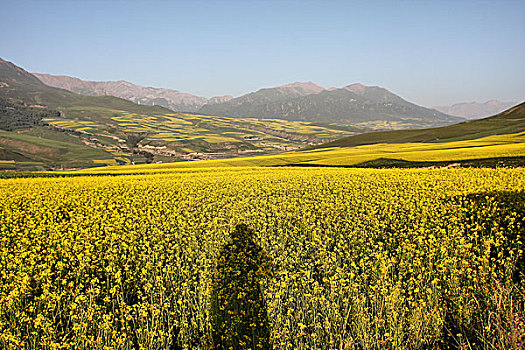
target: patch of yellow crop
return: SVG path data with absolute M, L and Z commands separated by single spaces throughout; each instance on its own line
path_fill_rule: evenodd
M 210 307 L 231 309 L 212 300 L 219 262 L 222 275 L 241 270 L 243 261 L 258 264 L 254 256 L 235 256 L 238 265 L 229 268 L 221 249 L 231 242 L 235 225 L 243 221 L 254 233 L 253 240 L 264 254 L 266 270 L 250 293 L 259 292 L 258 315 L 266 315 L 273 349 L 359 348 L 418 349 L 450 341 L 449 330 L 454 327 L 459 344 L 467 348 L 474 342 L 491 349 L 495 341 L 508 350 L 521 340 L 514 335 L 523 328 L 522 286 L 515 278 L 523 258 L 525 169 L 463 169 L 381 170 L 309 168 L 220 167 L 173 169 L 173 165 L 158 164 L 156 170 L 169 172 L 145 175 L 7 179 L 0 180 L 0 348 L 116 349 L 185 347 L 199 349 L 213 349 Z M 257 161 L 253 158 L 190 163 L 221 164 Z M 220 295 L 215 300 L 243 300 L 243 295 Z M 264 157 L 266 163 L 277 161 L 279 157 Z
M 115 159 L 95 159 L 94 158 L 93 163 L 98 164 L 117 165 L 117 161 L 116 163 Z
M 354 165 L 366 161 L 382 158 L 392 158 L 410 161 L 437 161 L 458 160 L 477 159 L 498 157 L 525 156 L 525 137 L 523 133 L 518 134 L 498 135 L 472 140 L 437 143 L 414 143 L 392 144 L 382 144 L 368 145 L 345 148 L 332 148 L 325 151 L 319 150 L 316 155 L 318 159 L 311 164 L 334 165 Z

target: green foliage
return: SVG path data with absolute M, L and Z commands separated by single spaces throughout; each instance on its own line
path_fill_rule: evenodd
M 17 103 L 4 99 L 0 99 L 0 129 L 8 131 L 29 128 L 38 125 L 44 125 L 43 118 L 51 118 L 60 116 L 60 112 L 57 111 L 27 106 L 21 103 Z
M 94 160 L 100 159 L 108 162 L 105 164 L 115 164 L 112 160 L 112 155 L 100 149 L 94 149 L 83 144 L 78 138 L 49 127 L 41 126 L 36 126 L 21 132 L 9 132 L 0 130 L 0 159 L 15 159 L 15 169 L 42 170 L 53 168 L 74 168 L 81 167 L 83 168 L 95 166 Z M 11 153 L 2 158 L 2 151 Z M 16 154 L 19 158 L 15 158 Z
M 133 150 L 134 149 L 138 146 L 138 143 L 144 139 L 147 135 L 146 133 L 130 133 L 132 134 L 128 134 L 126 138 L 126 145 L 127 145 L 129 149 Z
M 468 248 L 463 254 L 470 259 L 476 261 L 477 269 L 468 268 L 451 273 L 448 278 L 450 288 L 443 296 L 443 303 L 447 309 L 445 319 L 442 343 L 443 348 L 510 349 L 520 349 L 525 340 L 525 320 L 523 316 L 525 300 L 525 191 L 492 191 L 455 196 L 449 200 L 452 206 L 447 208 L 455 212 L 444 213 L 445 216 L 457 216 L 462 222 L 458 227 L 461 236 L 460 241 L 466 243 Z M 468 281 L 476 282 L 483 280 L 490 284 L 493 288 L 484 288 Z M 482 272 L 481 265 L 491 265 L 490 273 Z

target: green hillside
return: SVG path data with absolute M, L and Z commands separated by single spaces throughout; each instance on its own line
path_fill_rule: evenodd
M 37 170 L 88 167 L 107 165 L 151 163 L 238 157 L 243 156 L 273 154 L 318 144 L 366 131 L 366 128 L 323 123 L 299 122 L 269 119 L 231 118 L 176 113 L 158 106 L 139 105 L 119 98 L 108 96 L 83 96 L 64 90 L 46 86 L 33 75 L 11 63 L 0 59 L 0 147 L 0 169 Z
M 462 140 L 470 140 L 486 136 L 502 134 L 517 133 L 525 131 L 525 103 L 522 103 L 494 116 L 482 119 L 466 121 L 458 124 L 443 127 L 426 129 L 379 132 L 366 133 L 341 139 L 318 146 L 318 148 L 345 147 L 383 143 L 427 142 L 444 142 Z
M 159 164 L 112 167 L 82 170 L 82 173 L 100 174 L 105 173 L 115 174 L 168 172 L 180 168 L 297 166 L 320 167 L 362 167 L 369 168 L 455 166 L 495 167 L 504 166 L 525 166 L 525 126 L 524 103 L 495 116 L 443 128 L 362 134 L 336 141 L 320 147 L 263 156 L 193 162 L 183 162 Z M 339 147 L 333 144 L 349 145 Z
M 170 163 L 166 165 L 153 164 L 145 168 L 151 170 L 176 167 L 241 166 L 281 166 L 285 165 L 310 166 L 362 166 L 366 167 L 443 165 L 447 163 L 481 159 L 473 164 L 491 166 L 500 162 L 500 158 L 513 159 L 525 156 L 525 107 L 523 103 L 493 117 L 465 122 L 450 126 L 428 129 L 373 132 L 364 127 L 305 121 L 288 121 L 279 119 L 232 118 L 183 113 L 174 113 L 161 107 L 138 105 L 123 99 L 107 96 L 98 97 L 77 95 L 68 91 L 46 86 L 31 74 L 11 63 L 0 60 L 0 170 L 49 170 L 94 167 L 108 165 L 131 165 L 130 169 L 122 166 L 119 171 L 142 171 L 135 164 L 158 163 Z M 355 85 L 347 87 L 347 92 L 380 102 L 395 102 L 395 96 L 382 89 L 375 89 Z M 185 160 L 203 160 L 207 162 L 185 162 Z
M 417 167 L 484 167 L 523 166 L 525 162 L 525 133 L 498 135 L 467 141 L 456 141 L 440 143 L 413 143 L 366 145 L 354 147 L 320 149 L 305 151 L 295 151 L 263 156 L 190 162 L 181 162 L 158 164 L 130 165 L 94 168 L 71 172 L 60 172 L 61 175 L 100 174 L 122 174 L 163 173 L 185 168 L 189 169 L 235 167 L 271 167 L 290 166 L 315 167 L 389 168 L 394 167 L 400 168 Z M 52 174 L 38 174 L 47 176 Z
M 88 109 L 92 107 L 98 107 L 112 109 L 120 109 L 135 113 L 159 114 L 172 112 L 159 106 L 149 106 L 139 105 L 129 101 L 111 96 L 102 96 L 98 97 L 78 95 L 65 90 L 50 87 L 44 84 L 34 76 L 21 68 L 0 58 L 0 80 L 3 84 L 0 88 L 0 97 L 6 99 L 10 99 L 23 102 L 27 104 L 34 104 L 43 105 L 53 108 L 63 108 L 83 106 Z

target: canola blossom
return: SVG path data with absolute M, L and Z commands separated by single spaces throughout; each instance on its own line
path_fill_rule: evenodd
M 221 348 L 216 343 L 236 336 L 236 329 L 260 329 L 255 344 L 276 349 L 443 349 L 449 347 L 481 349 L 520 349 L 525 341 L 524 293 L 525 169 L 467 169 L 377 170 L 310 168 L 211 168 L 174 170 L 162 174 L 9 179 L 0 180 L 0 349 L 204 349 Z M 255 307 L 259 326 L 228 315 L 228 305 L 247 299 Z M 235 246 L 237 224 L 244 222 L 252 234 L 248 248 Z M 243 271 L 252 296 L 247 298 L 234 275 Z M 255 250 L 265 258 L 246 252 Z M 268 268 L 251 268 L 260 263 Z M 225 270 L 229 280 L 221 279 Z

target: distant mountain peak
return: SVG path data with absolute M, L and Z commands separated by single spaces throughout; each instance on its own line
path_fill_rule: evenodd
M 148 87 L 137 85 L 125 80 L 111 81 L 85 81 L 80 79 L 67 76 L 58 76 L 46 74 L 34 73 L 32 74 L 40 79 L 43 83 L 53 87 L 61 88 L 82 95 L 98 96 L 109 95 L 126 99 L 139 104 L 148 105 L 159 105 L 174 111 L 180 111 L 191 112 L 195 111 L 209 101 L 206 98 L 186 93 L 179 92 L 178 90 L 161 88 Z M 227 98 L 223 98 L 221 101 L 227 100 Z
M 411 103 L 383 88 L 375 86 L 371 87 L 358 83 L 352 84 L 342 88 L 326 89 L 312 82 L 296 82 L 272 88 L 265 88 L 236 98 L 226 102 L 213 104 L 209 103 L 199 109 L 199 113 L 232 117 L 280 118 L 288 120 L 347 124 L 360 123 L 376 123 L 390 122 L 397 127 L 414 127 L 414 125 L 428 126 L 445 125 L 463 120 L 462 118 L 452 117 Z
M 364 89 L 369 87 L 367 86 L 366 86 L 360 83 L 352 83 L 354 84 L 350 84 L 345 87 L 345 88 L 350 89 Z
M 403 104 L 408 101 L 406 101 L 399 96 L 395 94 L 384 88 L 377 86 L 367 86 L 360 83 L 356 83 L 345 86 L 342 89 L 350 92 L 359 96 L 367 99 L 371 101 L 375 101 L 377 103 L 390 103 Z
M 230 100 L 234 99 L 234 97 L 230 95 L 224 95 L 222 96 L 215 96 L 209 99 L 207 103 L 210 104 L 214 104 L 226 102 Z
M 355 93 L 361 93 L 371 89 L 377 89 L 386 90 L 377 86 L 367 86 L 360 83 L 353 83 L 342 88 Z
M 280 86 L 281 87 L 297 87 L 310 88 L 318 90 L 324 90 L 324 88 L 316 84 L 311 81 L 307 81 L 309 82 L 295 82 L 287 84 Z
M 296 82 L 279 86 L 276 89 L 283 91 L 293 92 L 300 95 L 314 94 L 325 90 L 324 88 L 310 81 L 306 82 Z
M 505 102 L 494 99 L 492 99 L 482 103 L 478 102 L 464 102 L 456 103 L 452 105 L 448 106 L 437 106 L 433 108 L 437 110 L 450 115 L 458 116 L 463 117 L 469 119 L 475 119 L 485 117 L 499 113 L 517 104 L 517 102 L 510 101 Z

